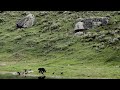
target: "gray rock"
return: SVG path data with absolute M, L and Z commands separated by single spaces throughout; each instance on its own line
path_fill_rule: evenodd
M 83 18 L 85 19 L 81 18 L 79 18 L 75 21 L 78 23 L 75 24 L 74 31 L 75 31 L 78 30 L 76 31 L 80 30 L 78 31 L 84 30 L 91 29 L 98 26 L 103 25 L 107 25 L 109 22 L 109 17 L 99 17 L 97 18 Z
M 89 20 L 83 21 L 84 23 L 84 27 L 85 29 L 89 29 L 93 28 L 93 22 Z
M 80 31 L 85 31 L 86 29 L 84 25 L 84 22 L 77 22 L 75 25 L 74 29 L 74 33 L 76 33 Z
M 74 36 L 80 35 L 78 36 L 84 35 L 84 32 L 78 32 L 74 34 L 76 35 Z
M 20 20 L 16 23 L 17 28 L 25 28 L 30 27 L 34 25 L 35 17 L 33 14 L 29 13 L 28 14 L 28 15 Z

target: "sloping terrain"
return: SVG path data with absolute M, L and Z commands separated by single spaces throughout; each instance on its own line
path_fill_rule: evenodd
M 16 29 L 16 22 L 20 19 L 25 16 L 25 15 L 24 11 L 5 11 L 1 13 L 0 14 L 0 72 L 4 71 L 11 72 L 15 72 L 20 71 L 24 69 L 31 69 L 35 72 L 31 73 L 38 76 L 39 74 L 37 69 L 40 67 L 43 67 L 48 71 L 44 74 L 48 77 L 73 78 L 120 78 L 120 22 L 120 13 L 117 11 L 31 11 L 31 13 L 35 15 L 36 19 L 35 25 L 29 28 Z M 73 33 L 74 26 L 76 22 L 76 19 L 80 18 L 99 17 L 104 17 L 106 16 L 110 16 L 110 20 L 108 25 L 104 26 L 97 27 L 93 29 L 87 30 L 87 33 L 83 35 L 77 35 Z M 63 72 L 63 74 L 60 73 Z

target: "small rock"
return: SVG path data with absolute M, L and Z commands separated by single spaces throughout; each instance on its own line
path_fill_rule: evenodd
M 74 31 L 75 30 L 76 31 L 77 30 L 81 30 L 86 29 L 84 27 L 84 23 L 82 22 L 77 22 L 75 25 Z
M 75 35 L 83 35 L 85 33 L 83 32 L 79 32 L 75 33 Z

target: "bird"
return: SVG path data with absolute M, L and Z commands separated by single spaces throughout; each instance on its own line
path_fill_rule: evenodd
M 20 75 L 20 72 L 17 72 L 18 75 Z
M 63 74 L 63 72 L 60 73 Z

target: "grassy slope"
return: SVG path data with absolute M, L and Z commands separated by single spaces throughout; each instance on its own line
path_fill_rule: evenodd
M 100 43 L 96 41 L 88 42 L 82 42 L 80 37 L 75 37 L 74 35 L 70 34 L 73 28 L 76 19 L 80 17 L 100 16 L 104 16 L 112 14 L 114 12 L 65 12 L 67 13 L 56 12 L 50 11 L 52 12 L 47 12 L 47 14 L 40 12 L 32 12 L 36 17 L 36 23 L 33 27 L 24 29 L 19 29 L 15 30 L 15 23 L 20 17 L 25 16 L 21 14 L 24 12 L 15 12 L 11 11 L 13 12 L 7 12 L 0 14 L 0 18 L 4 20 L 1 24 L 0 27 L 0 64 L 7 64 L 4 66 L 0 66 L 0 71 L 6 71 L 11 72 L 20 71 L 25 68 L 33 70 L 35 75 L 39 75 L 37 69 L 37 68 L 41 67 L 45 67 L 47 71 L 45 75 L 48 77 L 61 78 L 120 78 L 120 72 L 119 68 L 120 60 L 120 54 L 119 56 L 120 51 L 112 49 L 111 46 L 101 50 L 101 52 L 97 52 L 92 46 L 95 42 L 95 44 L 99 44 Z M 111 28 L 106 29 L 114 30 L 114 28 L 118 27 L 119 23 L 117 24 L 113 24 L 108 26 Z M 115 15 L 117 16 L 112 17 L 112 21 L 118 20 L 119 22 L 120 17 L 119 15 Z M 104 31 L 106 30 L 103 29 L 108 27 L 103 27 L 102 29 L 101 27 L 97 29 L 99 29 Z M 64 72 L 63 76 L 59 73 Z M 51 73 L 55 72 L 55 74 L 54 75 Z M 96 32 L 92 30 L 91 30 L 91 32 Z M 114 46 L 119 46 L 119 44 L 118 44 Z

